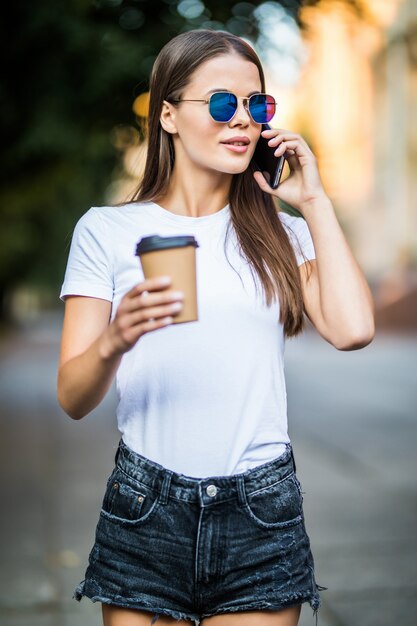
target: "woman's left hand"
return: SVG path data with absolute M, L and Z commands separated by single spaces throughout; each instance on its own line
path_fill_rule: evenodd
M 270 146 L 276 148 L 275 156 L 279 157 L 284 153 L 290 169 L 290 173 L 286 179 L 278 185 L 277 189 L 272 189 L 261 172 L 255 172 L 254 177 L 262 190 L 276 197 L 303 213 L 303 207 L 315 201 L 328 197 L 323 188 L 318 169 L 316 158 L 306 142 L 300 135 L 283 129 L 271 129 L 262 131 L 262 136 L 267 139 Z

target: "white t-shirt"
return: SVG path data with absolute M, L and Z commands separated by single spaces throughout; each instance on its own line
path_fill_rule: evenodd
M 117 206 L 92 207 L 79 219 L 74 230 L 65 276 L 60 295 L 62 300 L 69 294 L 101 298 L 112 302 L 112 320 L 124 294 L 144 278 L 139 259 L 135 255 L 136 244 L 144 236 L 194 235 L 199 245 L 196 249 L 198 321 L 170 326 L 145 334 L 130 351 L 124 354 L 116 376 L 118 399 L 117 416 L 118 426 L 125 444 L 138 453 L 167 468 L 187 476 L 200 478 L 241 473 L 280 456 L 288 443 L 286 390 L 284 375 L 284 344 L 283 327 L 279 322 L 279 302 L 267 307 L 259 281 L 257 293 L 248 261 L 239 253 L 236 233 L 231 225 L 227 241 L 227 259 L 224 250 L 225 229 L 230 221 L 230 205 L 211 215 L 200 217 L 177 215 L 150 201 Z M 287 228 L 299 265 L 304 262 L 300 247 L 308 260 L 316 257 L 306 220 L 279 211 L 278 216 Z

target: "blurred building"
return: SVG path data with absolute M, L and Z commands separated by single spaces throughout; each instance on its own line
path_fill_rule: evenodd
M 306 27 L 304 38 L 310 52 L 296 93 L 295 104 L 299 126 L 304 129 L 319 160 L 320 169 L 326 189 L 332 199 L 345 232 L 362 267 L 374 288 L 381 325 L 392 325 L 417 328 L 417 311 L 415 307 L 417 289 L 417 0 L 356 0 L 359 11 L 343 0 L 322 0 L 316 7 L 304 7 L 302 17 Z
M 388 248 L 384 261 L 385 268 L 398 263 L 403 264 L 417 262 L 417 79 L 417 3 L 413 0 L 407 0 L 400 7 L 395 21 L 386 29 L 386 43 L 373 58 L 373 69 L 375 80 L 375 102 L 374 157 L 375 169 L 374 196 L 376 209 L 379 204 L 383 205 L 385 227 L 381 234 Z
M 375 89 L 373 160 L 374 164 L 374 181 L 370 196 L 370 228 L 374 227 L 376 234 L 367 250 L 365 238 L 361 237 L 361 247 L 368 266 L 376 273 L 384 275 L 378 294 L 382 304 L 398 308 L 400 300 L 404 299 L 404 307 L 410 308 L 410 297 L 415 303 L 417 291 L 417 74 L 417 2 L 413 0 L 404 0 L 400 5 L 395 19 L 386 28 L 384 45 L 377 51 L 372 60 Z M 417 311 L 414 306 L 414 317 Z

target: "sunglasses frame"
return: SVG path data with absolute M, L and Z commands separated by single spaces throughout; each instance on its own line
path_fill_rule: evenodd
M 248 97 L 236 96 L 234 93 L 226 91 L 219 91 L 211 94 L 208 99 L 179 99 L 171 100 L 172 103 L 189 102 L 202 102 L 209 105 L 209 113 L 213 120 L 218 123 L 227 123 L 231 121 L 236 114 L 238 110 L 238 101 L 243 99 L 243 104 L 246 111 L 254 122 L 258 124 L 264 124 L 270 121 L 275 114 L 276 110 L 276 101 L 274 97 L 269 94 L 261 92 L 253 94 Z M 210 109 L 210 105 L 212 97 L 219 94 L 225 94 L 234 96 L 236 99 L 236 107 L 234 112 L 231 117 L 227 120 L 216 120 L 211 113 Z M 250 99 L 261 95 L 266 96 L 273 100 L 274 112 L 272 116 L 269 120 L 263 122 L 259 122 L 254 119 L 250 110 Z

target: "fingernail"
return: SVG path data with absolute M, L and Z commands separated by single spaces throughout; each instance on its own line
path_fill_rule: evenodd
M 168 276 L 162 276 L 158 278 L 158 282 L 161 284 L 165 284 L 165 285 L 170 283 L 171 282 L 171 278 Z

